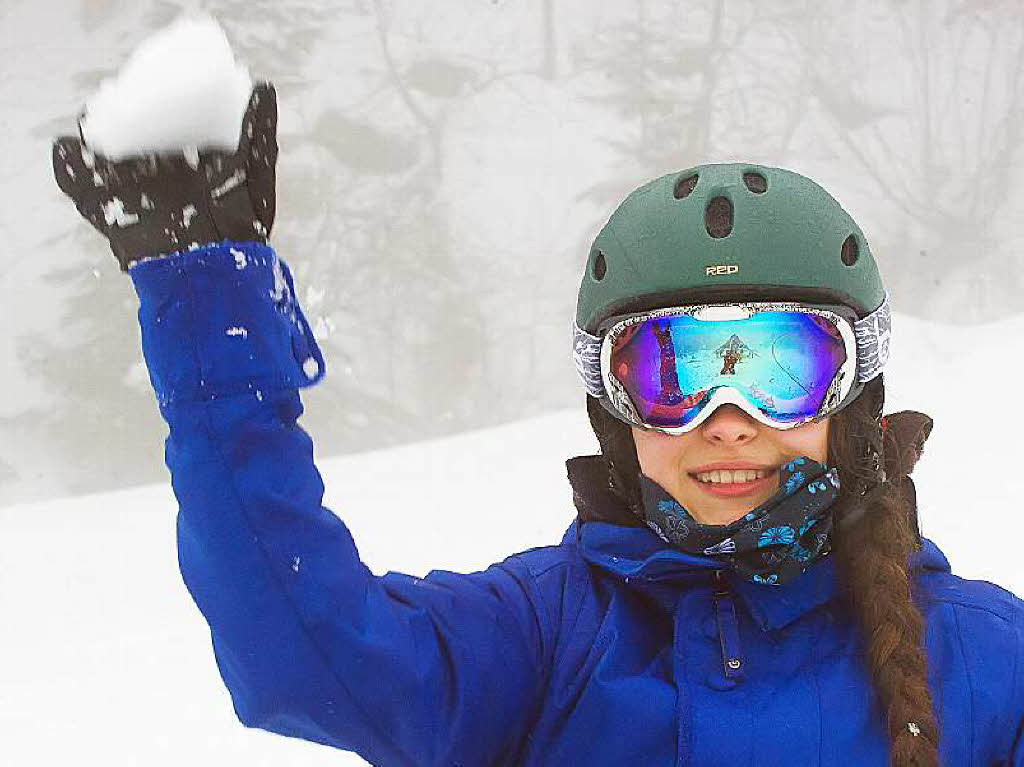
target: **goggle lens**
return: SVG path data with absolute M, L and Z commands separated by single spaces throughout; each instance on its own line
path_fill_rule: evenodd
M 836 375 L 848 358 L 842 334 L 830 318 L 817 314 L 783 310 L 758 312 L 743 319 L 707 320 L 685 314 L 651 317 L 627 326 L 613 339 L 609 371 L 624 387 L 642 420 L 653 426 L 673 428 L 692 423 L 719 387 L 733 386 L 761 412 L 778 423 L 802 423 L 817 414 Z

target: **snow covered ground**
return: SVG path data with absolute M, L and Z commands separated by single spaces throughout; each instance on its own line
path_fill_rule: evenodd
M 0 612 L 4 617 L 0 657 L 0 734 L 6 763 L 22 765 L 102 764 L 107 766 L 205 764 L 259 766 L 365 764 L 355 755 L 242 727 L 235 718 L 214 662 L 207 627 L 185 590 L 177 571 L 174 535 L 175 502 L 168 482 L 131 490 L 0 508 Z M 327 489 L 324 503 L 348 523 L 363 559 L 377 575 L 392 570 L 424 576 L 430 569 L 475 570 L 529 547 L 557 542 L 574 517 L 563 461 L 568 457 L 597 449 L 582 407 L 449 438 L 318 462 Z M 1020 381 L 1024 362 L 1006 351 L 1020 348 L 1024 314 L 1004 323 L 964 328 L 926 323 L 897 314 L 887 382 L 887 412 L 918 408 L 937 422 L 916 473 L 923 531 L 949 556 L 955 574 L 992 581 L 1024 595 L 1024 570 L 1017 544 L 1024 530 L 1020 500 L 1024 493 L 1024 474 L 1015 466 L 1023 457 L 1024 412 L 1001 400 L 1000 383 Z M 319 389 L 303 393 L 307 408 L 301 422 L 316 441 Z

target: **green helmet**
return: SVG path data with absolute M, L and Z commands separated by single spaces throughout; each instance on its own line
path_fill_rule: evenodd
M 809 178 L 785 169 L 744 163 L 705 164 L 657 178 L 633 191 L 617 208 L 592 244 L 578 296 L 576 326 L 590 334 L 596 333 L 601 322 L 612 315 L 664 306 L 734 300 L 791 300 L 846 305 L 862 318 L 880 306 L 887 294 L 862 229 L 829 193 Z
M 852 313 L 857 344 L 857 376 L 841 402 L 826 398 L 821 411 L 836 412 L 851 403 L 861 392 L 865 383 L 879 374 L 888 356 L 890 315 L 887 294 L 863 232 L 839 203 L 814 181 L 792 171 L 759 165 L 734 163 L 702 165 L 655 179 L 632 192 L 618 207 L 593 242 L 580 288 L 573 331 L 573 352 L 578 374 L 589 394 L 618 419 L 640 423 L 627 406 L 619 413 L 605 390 L 600 364 L 603 327 L 623 315 L 672 306 L 737 301 L 787 301 L 845 307 Z

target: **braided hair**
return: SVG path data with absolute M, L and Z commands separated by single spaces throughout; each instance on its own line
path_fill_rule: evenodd
M 927 680 L 927 659 L 924 648 L 924 618 L 914 599 L 914 579 L 907 569 L 908 560 L 921 543 L 916 521 L 916 493 L 909 475 L 931 428 L 931 418 L 908 410 L 882 419 L 881 410 L 885 392 L 882 374 L 868 382 L 856 400 L 831 417 L 828 442 L 828 464 L 838 467 L 841 481 L 840 495 L 835 503 L 831 550 L 835 563 L 839 594 L 864 643 L 870 676 L 885 715 L 892 767 L 938 767 L 939 729 Z M 645 526 L 638 477 L 640 465 L 630 427 L 615 418 L 592 397 L 586 397 L 589 418 L 607 465 L 611 489 L 624 501 L 621 518 L 601 520 L 629 526 Z

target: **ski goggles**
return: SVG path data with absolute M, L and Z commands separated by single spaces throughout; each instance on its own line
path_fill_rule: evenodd
M 790 429 L 837 412 L 860 393 L 865 383 L 879 374 L 888 357 L 891 317 L 887 294 L 879 307 L 861 320 L 849 306 L 784 302 L 741 302 L 682 306 L 608 317 L 593 336 L 572 323 L 574 358 L 578 373 L 590 395 L 601 398 L 606 407 L 627 423 L 675 435 L 694 430 L 722 404 L 734 403 L 756 420 L 775 429 Z

